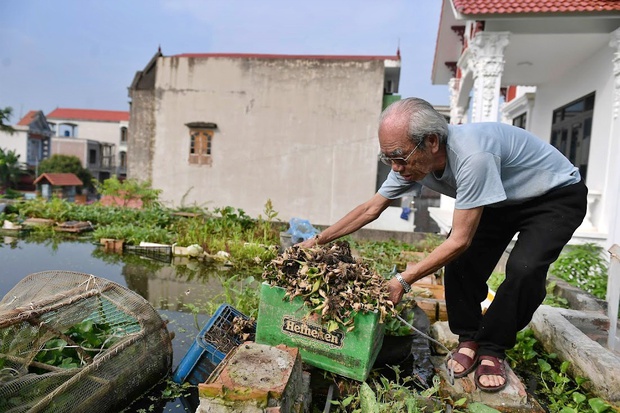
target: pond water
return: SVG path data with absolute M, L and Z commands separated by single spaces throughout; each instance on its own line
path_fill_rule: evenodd
M 28 238 L 0 237 L 0 297 L 4 297 L 6 293 L 25 277 L 36 272 L 51 270 L 75 271 L 90 274 L 113 281 L 134 291 L 150 302 L 163 318 L 169 320 L 168 329 L 176 335 L 173 341 L 173 371 L 184 356 L 198 333 L 209 317 L 204 314 L 194 315 L 189 309 L 188 305 L 200 306 L 205 303 L 221 300 L 222 286 L 222 276 L 227 278 L 232 275 L 229 270 L 211 268 L 187 259 L 181 259 L 175 263 L 163 262 L 130 254 L 123 255 L 106 253 L 89 238 L 80 239 L 36 241 Z M 194 412 L 197 403 L 195 397 L 180 398 L 173 400 L 165 400 L 160 396 L 165 387 L 159 386 L 132 405 L 124 412 Z
M 172 263 L 168 258 L 165 262 L 128 253 L 121 254 L 107 253 L 90 238 L 37 241 L 31 238 L 0 237 L 0 299 L 24 277 L 37 272 L 52 270 L 72 271 L 90 274 L 113 281 L 134 291 L 150 302 L 163 318 L 169 320 L 168 330 L 176 335 L 173 341 L 173 371 L 188 351 L 198 333 L 208 320 L 208 314 L 194 314 L 191 310 L 197 308 L 211 308 L 213 312 L 218 304 L 225 302 L 223 285 L 234 275 L 239 275 L 242 280 L 247 274 L 235 274 L 231 269 L 224 267 L 211 267 L 186 258 L 175 258 Z M 122 413 L 163 412 L 195 412 L 198 405 L 196 389 L 192 389 L 189 396 L 172 399 L 161 397 L 166 387 L 164 382 L 133 403 Z M 414 338 L 410 355 L 404 361 L 400 360 L 390 364 L 399 363 L 406 374 L 415 376 L 416 382 L 429 385 L 433 374 L 433 368 L 430 362 L 430 348 L 426 339 L 419 336 Z M 420 309 L 415 318 L 415 327 L 427 331 L 428 319 Z M 392 370 L 383 368 L 380 372 L 389 377 Z M 233 283 L 232 288 L 239 289 L 239 283 Z

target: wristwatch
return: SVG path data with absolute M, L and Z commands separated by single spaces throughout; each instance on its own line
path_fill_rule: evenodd
M 396 273 L 395 277 L 399 282 L 403 288 L 405 293 L 407 293 L 411 291 L 411 287 L 403 278 L 400 273 Z

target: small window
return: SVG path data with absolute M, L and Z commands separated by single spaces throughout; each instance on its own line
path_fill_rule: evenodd
M 526 125 L 527 117 L 526 113 L 524 113 L 514 118 L 512 123 L 513 125 L 523 129 L 526 129 Z
M 190 164 L 207 165 L 211 165 L 212 161 L 211 154 L 212 156 L 212 142 L 214 133 L 213 130 L 207 129 L 190 129 L 190 145 L 189 162 Z
M 122 143 L 126 143 L 127 141 L 127 127 L 121 127 L 120 133 L 121 131 L 120 142 Z
M 78 137 L 78 126 L 74 124 L 68 123 L 61 123 L 56 127 L 58 127 L 57 132 L 57 136 L 72 137 Z
M 120 165 L 118 165 L 122 168 L 126 168 L 127 166 L 126 152 L 125 151 L 121 151 L 119 154 L 120 160 Z
M 97 151 L 94 149 L 90 149 L 89 152 L 89 164 L 93 165 L 97 163 Z

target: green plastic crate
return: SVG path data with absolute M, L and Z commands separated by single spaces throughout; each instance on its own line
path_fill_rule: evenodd
M 298 296 L 292 301 L 284 300 L 285 290 L 279 287 L 272 287 L 263 282 L 261 289 L 259 312 L 257 321 L 256 342 L 263 344 L 275 345 L 282 344 L 299 349 L 303 361 L 310 365 L 356 380 L 362 381 L 366 380 L 381 347 L 384 334 L 384 324 L 379 323 L 379 313 L 356 314 L 354 321 L 355 329 L 350 332 L 338 329 L 330 334 L 326 328 L 306 317 L 310 312 Z

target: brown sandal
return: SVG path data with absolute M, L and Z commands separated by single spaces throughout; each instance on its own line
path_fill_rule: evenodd
M 460 372 L 454 372 L 454 377 L 457 378 L 465 377 L 475 368 L 478 363 L 478 354 L 477 356 L 478 344 L 473 341 L 465 341 L 460 343 L 457 347 L 452 353 L 452 359 L 459 364 L 465 369 Z M 473 358 L 465 354 L 459 352 L 463 348 L 470 349 L 475 353 Z
M 475 372 L 474 380 L 478 388 L 487 392 L 496 392 L 501 390 L 507 386 L 507 378 L 504 360 L 491 356 L 483 355 L 479 357 L 480 363 Z M 481 384 L 479 380 L 482 375 L 488 375 L 499 376 L 504 379 L 504 384 L 497 386 L 486 386 Z M 491 361 L 494 365 L 486 365 L 481 363 L 484 360 Z

